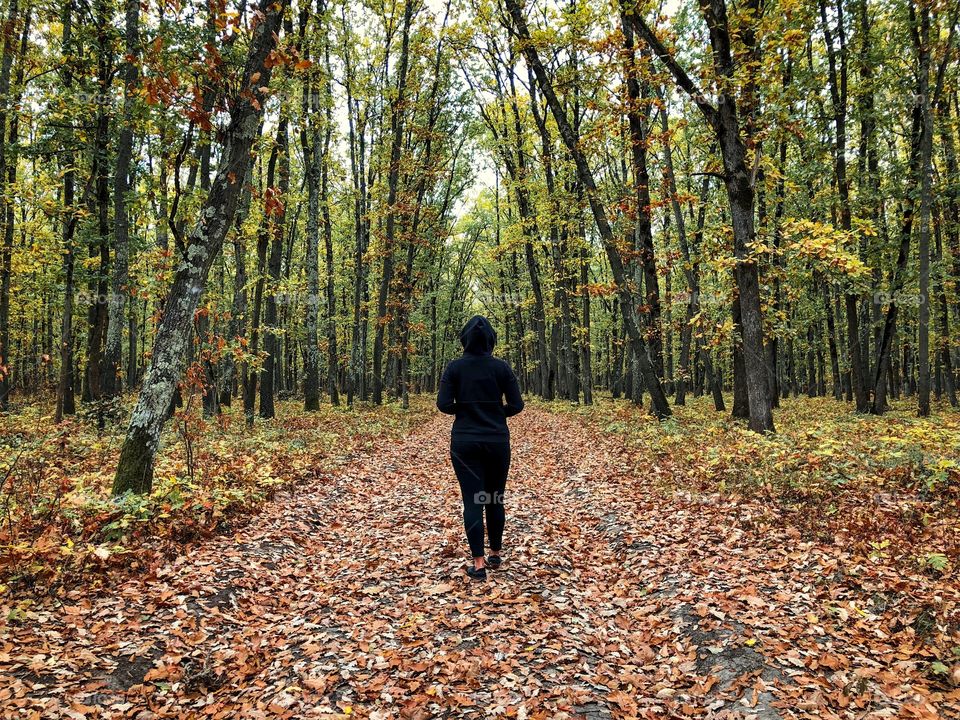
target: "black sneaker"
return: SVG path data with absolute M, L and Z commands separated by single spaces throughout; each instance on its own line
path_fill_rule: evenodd
M 465 569 L 467 575 L 474 580 L 481 581 L 485 581 L 487 578 L 486 568 L 484 567 L 478 569 L 472 566 L 467 566 Z
M 502 559 L 500 555 L 491 555 L 486 558 L 486 563 L 489 568 L 493 570 L 496 570 L 500 568 L 502 564 Z

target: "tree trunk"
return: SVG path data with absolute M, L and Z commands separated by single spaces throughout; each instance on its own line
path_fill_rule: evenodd
M 691 377 L 691 351 L 693 330 L 692 323 L 700 311 L 699 248 L 706 219 L 706 202 L 708 197 L 710 182 L 710 175 L 703 176 L 697 214 L 697 224 L 693 239 L 693 248 L 688 240 L 684 216 L 680 203 L 673 162 L 668 112 L 668 104 L 664 102 L 660 112 L 664 146 L 664 166 L 683 262 L 683 268 L 689 294 L 681 334 L 681 345 L 678 377 L 676 388 L 675 405 L 685 405 L 685 397 Z
M 597 228 L 606 252 L 623 310 L 624 323 L 634 347 L 639 372 L 652 398 L 652 410 L 658 418 L 669 417 L 671 411 L 640 329 L 634 296 L 629 285 L 621 256 L 591 171 L 579 143 L 579 139 L 570 124 L 563 107 L 555 93 L 535 48 L 530 42 L 530 35 L 517 0 L 507 0 L 506 4 L 513 21 L 514 28 L 524 43 L 523 52 L 528 63 L 534 72 L 541 90 L 547 100 L 565 145 L 573 157 L 580 181 L 588 198 Z
M 235 271 L 233 286 L 232 309 L 229 328 L 231 341 L 242 345 L 242 339 L 246 337 L 247 301 L 246 245 L 242 229 L 242 225 L 249 211 L 252 195 L 250 182 L 254 163 L 251 161 L 242 182 L 241 197 L 234 221 L 233 247 Z M 237 383 L 237 363 L 232 353 L 226 357 L 220 399 L 220 405 L 229 406 Z M 246 399 L 248 365 L 245 361 L 239 381 L 243 398 Z
M 839 365 L 839 357 L 836 333 L 835 319 L 831 300 L 832 294 L 829 285 L 823 277 L 821 281 L 824 310 L 826 316 L 828 348 L 831 370 L 832 393 L 834 398 L 838 400 L 842 399 L 841 383 Z
M 10 359 L 10 301 L 14 229 L 13 225 L 14 219 L 12 187 L 16 179 L 16 156 L 7 146 L 7 120 L 12 111 L 14 118 L 17 111 L 11 92 L 11 71 L 16 50 L 19 7 L 17 0 L 11 0 L 3 26 L 3 53 L 0 62 L 0 219 L 3 229 L 0 251 L 0 410 L 9 410 L 9 399 L 12 387 L 11 379 L 12 369 Z M 11 129 L 15 122 L 11 117 Z
M 338 375 L 339 371 L 336 320 L 335 273 L 333 245 L 333 233 L 330 212 L 329 180 L 330 146 L 333 129 L 332 109 L 334 100 L 332 93 L 332 73 L 329 52 L 329 45 L 325 40 L 324 45 L 326 106 L 325 111 L 325 131 L 322 151 L 321 170 L 320 202 L 322 214 L 326 276 L 326 319 L 328 382 L 328 391 L 332 405 L 339 405 Z M 322 0 L 318 4 L 318 13 L 324 15 L 324 6 Z
M 839 198 L 839 211 L 840 229 L 849 233 L 852 219 L 846 159 L 847 75 L 847 51 L 842 0 L 837 1 L 837 36 L 839 43 L 839 53 L 835 49 L 832 30 L 828 20 L 825 0 L 820 0 L 821 21 L 826 45 L 829 72 L 828 77 L 831 96 L 835 132 L 834 155 L 834 172 Z M 846 326 L 852 389 L 856 411 L 862 413 L 869 409 L 869 399 L 864 374 L 858 311 L 860 299 L 856 293 L 848 291 L 845 296 L 847 322 Z
M 930 62 L 930 14 L 926 6 L 920 7 L 918 2 L 916 6 L 920 13 L 920 29 L 915 35 L 919 64 L 918 102 L 920 106 L 921 124 L 919 181 L 920 203 L 918 238 L 919 268 L 918 373 L 917 400 L 919 417 L 930 416 L 930 368 L 929 345 L 930 305 L 930 223 L 932 196 L 931 189 L 931 173 L 933 134 L 933 120 L 929 84 Z
M 590 294 L 586 288 L 589 280 L 588 274 L 591 258 L 588 244 L 586 240 L 586 230 L 582 216 L 579 225 L 582 244 L 582 256 L 580 262 L 580 291 L 582 295 L 581 326 L 581 383 L 583 390 L 583 401 L 585 405 L 593 405 L 593 386 L 594 382 L 592 364 L 591 323 L 591 305 Z
M 305 272 L 307 287 L 305 314 L 305 334 L 303 354 L 304 376 L 304 410 L 313 411 L 320 409 L 318 322 L 320 297 L 319 276 L 319 259 L 320 185 L 321 165 L 326 161 L 322 156 L 319 122 L 320 106 L 318 85 L 314 69 L 303 84 L 301 142 L 304 158 L 305 182 L 308 194 L 305 246 Z M 301 45 L 306 34 L 309 10 L 306 6 L 301 9 L 300 20 Z M 305 45 L 301 51 L 305 60 L 309 59 Z
M 758 268 L 755 259 L 749 256 L 754 240 L 754 190 L 746 162 L 746 149 L 737 133 L 729 130 L 721 137 L 720 146 L 728 148 L 725 153 L 726 185 L 731 211 L 735 248 L 737 259 L 736 274 L 741 314 L 742 341 L 746 388 L 749 404 L 749 427 L 758 432 L 773 432 L 774 428 L 768 393 L 768 383 L 764 349 Z M 721 107 L 721 115 L 727 112 Z
M 98 401 L 102 395 L 103 359 L 107 320 L 107 308 L 110 255 L 109 250 L 109 211 L 110 197 L 108 159 L 109 155 L 110 110 L 106 100 L 109 96 L 112 70 L 112 53 L 110 49 L 109 24 L 109 10 L 106 0 L 96 0 L 98 64 L 98 91 L 102 100 L 97 105 L 96 129 L 93 140 L 93 161 L 96 168 L 95 178 L 95 204 L 94 213 L 97 219 L 97 233 L 90 249 L 90 258 L 96 257 L 99 253 L 99 270 L 95 278 L 91 279 L 90 288 L 92 297 L 88 313 L 87 362 L 84 380 L 83 401 Z M 102 410 L 98 408 L 98 420 L 101 425 L 103 421 Z
M 627 96 L 631 168 L 633 173 L 636 222 L 634 228 L 635 248 L 639 257 L 645 288 L 644 304 L 648 321 L 647 337 L 650 356 L 658 376 L 664 378 L 662 329 L 661 324 L 661 303 L 651 222 L 651 201 L 647 160 L 648 133 L 647 123 L 652 103 L 647 82 L 639 80 L 640 67 L 636 59 L 633 29 L 627 16 L 621 13 L 621 24 L 624 37 L 624 73 Z
M 512 142 L 514 157 L 507 156 L 508 146 L 504 146 L 503 151 L 507 169 L 513 183 L 524 241 L 524 258 L 530 280 L 534 302 L 533 311 L 533 323 L 537 345 L 536 392 L 545 399 L 553 399 L 550 366 L 551 361 L 546 335 L 546 314 L 539 267 L 533 242 L 537 239 L 537 220 L 530 198 L 521 119 L 517 99 L 513 69 L 508 68 L 508 77 L 510 88 L 509 104 L 512 111 L 513 125 Z M 503 133 L 505 144 L 509 135 L 505 126 Z
M 390 319 L 387 306 L 390 287 L 393 277 L 399 175 L 405 112 L 404 108 L 409 60 L 409 43 L 413 9 L 413 2 L 405 2 L 401 42 L 401 50 L 397 79 L 397 95 L 392 105 L 391 116 L 391 141 L 387 182 L 388 188 L 382 272 L 377 302 L 377 317 L 373 353 L 373 402 L 378 405 L 383 403 L 383 366 L 385 350 L 384 334 Z
M 898 255 L 892 281 L 887 310 L 881 330 L 873 380 L 874 392 L 870 412 L 879 415 L 886 411 L 887 381 L 893 337 L 899 310 L 900 296 L 905 280 L 914 220 L 915 200 L 914 195 L 908 192 L 902 203 L 902 215 Z M 909 165 L 911 178 L 917 178 L 920 170 L 921 160 L 921 145 L 922 123 L 921 110 L 918 103 L 914 108 L 910 138 L 910 156 Z
M 265 216 L 258 230 L 257 243 L 257 250 L 256 281 L 254 289 L 253 308 L 250 316 L 251 320 L 249 351 L 254 358 L 258 357 L 261 324 L 267 267 L 267 262 L 270 240 L 269 225 Z M 253 427 L 255 412 L 258 383 L 260 372 L 249 367 L 245 369 L 246 381 L 244 396 L 244 405 L 245 421 L 248 427 Z M 276 145 L 271 152 L 272 161 L 268 163 L 267 187 L 272 186 L 275 163 Z
M 787 152 L 787 144 L 785 138 L 779 141 L 779 166 L 781 174 L 776 186 L 776 198 L 773 223 L 773 240 L 774 250 L 771 264 L 776 268 L 773 274 L 773 289 L 771 301 L 771 313 L 776 319 L 779 315 L 783 302 L 783 293 L 781 283 L 781 273 L 786 263 L 780 252 L 782 231 L 781 224 L 784 212 L 785 200 L 785 171 Z M 772 408 L 778 408 L 781 390 L 780 385 L 781 360 L 780 355 L 780 339 L 776 330 L 772 330 L 767 340 L 766 346 L 769 386 L 769 395 Z M 787 77 L 792 75 L 789 57 L 787 63 Z M 785 80 L 784 85 L 788 84 L 790 80 Z
M 354 229 L 352 326 L 350 364 L 347 376 L 347 404 L 352 406 L 356 394 L 365 399 L 365 346 L 366 334 L 361 321 L 364 298 L 366 294 L 366 272 L 364 258 L 367 246 L 366 195 L 366 175 L 364 166 L 366 126 L 353 93 L 354 75 L 351 50 L 349 43 L 350 32 L 345 4 L 342 8 L 342 17 L 344 44 L 342 51 L 344 66 L 344 84 L 347 107 L 349 155 L 353 194 L 353 225 Z
M 135 90 L 138 81 L 139 33 L 140 0 L 125 0 L 125 55 L 123 72 L 124 94 L 122 122 L 117 149 L 116 170 L 114 181 L 114 263 L 108 309 L 108 319 L 103 369 L 102 390 L 105 397 L 117 396 L 123 389 L 120 377 L 123 328 L 125 323 L 126 297 L 128 292 L 129 242 L 130 221 L 127 204 L 133 147 Z M 134 379 L 127 377 L 128 387 Z
M 73 336 L 73 320 L 75 248 L 73 239 L 77 220 L 75 215 L 74 202 L 75 176 L 73 151 L 71 147 L 72 135 L 67 134 L 61 162 L 63 173 L 63 217 L 62 226 L 64 289 L 64 302 L 60 334 L 59 357 L 60 363 L 55 414 L 55 422 L 60 423 L 65 415 L 75 415 Z M 62 29 L 61 54 L 65 58 L 70 55 L 72 42 L 73 0 L 67 0 L 63 6 L 61 18 Z M 63 85 L 65 93 L 70 93 L 73 85 L 73 75 L 69 63 L 64 63 Z M 0 396 L 4 395 L 0 386 Z
M 8 139 L 6 179 L 6 191 L 8 195 L 4 203 L 5 211 L 2 251 L 0 251 L 0 265 L 3 269 L 0 281 L 0 315 L 6 318 L 6 322 L 0 323 L 0 348 L 7 348 L 9 344 L 9 329 L 10 297 L 12 274 L 12 258 L 15 218 L 14 205 L 12 195 L 16 186 L 19 155 L 19 139 L 20 107 L 23 96 L 25 67 L 27 55 L 31 18 L 31 9 L 29 5 L 25 10 L 18 55 L 20 59 L 15 80 L 16 90 L 12 98 L 14 112 L 10 118 Z M 0 360 L 0 376 L 9 381 L 12 375 L 8 356 Z M 27 245 L 25 230 L 27 222 L 26 210 L 21 207 L 21 244 Z M 8 400 L 11 384 L 4 388 L 0 385 L 0 397 L 3 401 Z M 7 355 L 7 350 L 0 350 L 0 355 Z M 38 333 L 35 326 L 33 336 L 37 337 Z M 39 385 L 39 372 L 35 382 Z M 4 126 L 0 122 L 0 134 Z M 0 153 L 5 149 L 0 146 Z M 8 30 L 13 31 L 12 25 Z M 0 407 L 4 407 L 1 400 Z
M 267 193 L 273 193 L 273 199 L 267 210 L 269 231 L 271 239 L 268 264 L 269 285 L 264 316 L 264 347 L 266 354 L 261 375 L 259 416 L 267 420 L 275 417 L 275 395 L 276 371 L 281 349 L 278 329 L 278 284 L 280 280 L 290 173 L 288 138 L 288 117 L 283 113 L 278 124 L 275 149 L 271 156 L 270 165 L 278 161 L 278 187 L 272 187 L 273 168 L 269 168 Z
M 935 234 L 937 269 L 937 288 L 936 297 L 938 305 L 939 358 L 943 376 L 943 381 L 951 406 L 956 408 L 958 403 L 951 352 L 951 341 L 948 304 L 945 286 L 945 269 L 943 265 L 943 247 L 941 233 L 942 217 L 938 211 L 938 218 L 933 224 Z
M 954 303 L 955 317 L 960 317 L 960 167 L 958 163 L 949 101 L 942 101 L 937 104 L 941 108 L 942 120 L 940 127 L 940 135 L 944 158 L 945 172 L 943 193 L 946 199 L 946 211 L 943 215 L 943 227 L 952 261 L 951 265 L 954 287 Z
M 750 415 L 750 408 L 746 377 L 746 366 L 744 358 L 742 335 L 742 314 L 739 293 L 734 298 L 732 305 L 732 310 L 734 334 L 732 338 L 732 349 L 731 353 L 733 372 L 733 401 L 732 416 L 736 418 L 748 419 Z
M 700 9 L 710 33 L 714 71 L 723 79 L 718 106 L 714 107 L 637 13 L 629 16 L 638 33 L 667 67 L 678 85 L 690 96 L 706 118 L 718 141 L 724 168 L 724 180 L 731 216 L 737 265 L 735 272 L 740 302 L 746 389 L 749 402 L 749 427 L 756 432 L 774 432 L 774 425 L 768 393 L 768 382 L 763 343 L 763 330 L 758 268 L 751 252 L 755 240 L 754 221 L 755 178 L 747 159 L 747 146 L 744 136 L 750 139 L 756 92 L 755 78 L 748 76 L 740 93 L 735 95 L 732 89 L 735 67 L 725 0 L 700 0 Z M 748 23 L 738 33 L 747 50 L 745 55 L 753 65 L 760 65 L 760 53 L 754 27 Z M 757 0 L 749 0 L 741 10 L 755 23 L 762 15 L 762 4 Z M 745 124 L 741 128 L 741 113 Z
M 211 266 L 222 245 L 227 230 L 234 218 L 243 177 L 249 162 L 249 154 L 258 131 L 263 99 L 258 88 L 268 86 L 271 72 L 265 61 L 274 48 L 276 36 L 285 7 L 285 1 L 262 0 L 259 10 L 264 19 L 258 23 L 254 31 L 240 86 L 248 94 L 237 97 L 232 106 L 229 126 L 225 129 L 222 161 L 210 191 L 198 214 L 199 220 L 187 238 L 187 252 L 177 269 L 155 340 L 150 368 L 140 393 L 121 452 L 113 487 L 114 496 L 126 492 L 147 493 L 152 487 L 153 463 L 166 413 L 182 372 L 194 314 Z

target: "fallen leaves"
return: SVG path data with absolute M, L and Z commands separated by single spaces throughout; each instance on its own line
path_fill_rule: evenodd
M 788 523 L 743 526 L 740 517 L 764 517 L 759 500 L 662 493 L 651 481 L 662 466 L 636 473 L 634 452 L 615 436 L 535 407 L 512 421 L 514 457 L 507 493 L 506 565 L 486 585 L 466 582 L 460 569 L 466 558 L 456 483 L 447 462 L 449 419 L 436 418 L 403 440 L 386 440 L 327 475 L 284 487 L 256 518 L 233 534 L 212 537 L 140 575 L 120 579 L 107 593 L 76 585 L 56 600 L 40 598 L 0 622 L 0 706 L 9 713 L 47 717 L 371 718 L 496 717 L 548 720 L 713 717 L 817 718 L 950 717 L 960 712 L 957 661 L 944 655 L 960 645 L 958 589 L 943 577 L 868 561 L 848 547 L 806 538 Z M 281 458 L 271 458 L 275 475 L 284 474 Z M 934 661 L 944 663 L 944 675 L 929 670 Z
M 20 413 L 0 415 L 0 475 L 7 471 L 7 462 L 17 462 L 0 491 L 0 501 L 10 511 L 0 527 L 0 579 L 11 581 L 12 590 L 41 590 L 50 585 L 94 582 L 100 573 L 125 568 L 141 571 L 181 551 L 183 546 L 238 529 L 284 486 L 315 482 L 321 474 L 334 471 L 381 440 L 400 437 L 432 415 L 432 405 L 427 398 L 415 397 L 408 412 L 392 406 L 378 408 L 358 404 L 353 410 L 325 405 L 316 413 L 303 413 L 299 403 L 283 402 L 279 404 L 280 419 L 257 423 L 251 432 L 245 428 L 241 408 L 226 408 L 218 420 L 205 421 L 198 412 L 187 418 L 192 437 L 193 466 L 189 464 L 176 424 L 171 422 L 156 469 L 153 494 L 115 499 L 108 497 L 124 428 L 122 421 L 110 426 L 104 436 L 97 433 L 95 419 L 73 418 L 56 427 L 37 405 Z
M 913 400 L 896 401 L 883 417 L 857 415 L 830 398 L 791 398 L 778 413 L 778 434 L 764 438 L 724 413 L 717 413 L 706 398 L 697 398 L 677 408 L 669 423 L 657 423 L 644 409 L 625 402 L 572 407 L 567 403 L 552 404 L 550 408 L 574 415 L 594 428 L 621 437 L 626 450 L 617 453 L 626 467 L 625 476 L 636 475 L 663 492 L 690 495 L 705 503 L 730 495 L 762 502 L 743 502 L 732 511 L 740 528 L 759 530 L 771 524 L 782 525 L 798 540 L 831 540 L 839 546 L 852 547 L 878 564 L 892 562 L 950 581 L 960 560 L 960 505 L 955 501 L 960 489 L 960 413 L 943 404 L 931 418 L 917 418 Z

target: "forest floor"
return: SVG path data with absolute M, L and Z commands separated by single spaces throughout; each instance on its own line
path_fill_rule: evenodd
M 824 487 L 808 498 L 774 482 L 758 482 L 754 493 L 732 492 L 726 485 L 750 470 L 748 458 L 776 448 L 744 449 L 732 438 L 712 469 L 692 436 L 669 427 L 659 442 L 644 440 L 642 411 L 611 403 L 595 413 L 536 404 L 512 421 L 513 459 L 507 494 L 508 526 L 504 567 L 483 584 L 467 581 L 458 489 L 448 461 L 449 418 L 429 414 L 407 433 L 390 433 L 333 469 L 279 491 L 253 520 L 108 584 L 79 583 L 20 607 L 5 599 L 0 626 L 0 709 L 9 717 L 351 718 L 589 718 L 960 718 L 960 594 L 952 549 L 939 570 L 905 557 L 939 538 L 924 531 L 902 558 L 886 538 L 854 543 L 848 522 L 818 525 L 801 522 L 818 502 L 825 518 L 847 512 Z M 770 462 L 787 463 L 810 454 L 795 437 L 790 451 Z M 840 459 L 810 457 L 817 468 L 840 465 Z M 856 427 L 824 435 L 859 437 Z M 717 445 L 707 425 L 704 449 Z M 820 448 L 826 439 L 804 439 Z

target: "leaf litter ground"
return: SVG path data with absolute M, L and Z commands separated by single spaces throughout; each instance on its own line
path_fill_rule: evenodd
M 5 716 L 48 718 L 492 718 L 939 718 L 960 717 L 960 690 L 928 669 L 938 646 L 957 644 L 957 588 L 944 580 L 870 563 L 834 545 L 807 541 L 789 524 L 758 525 L 743 519 L 763 514 L 744 500 L 662 493 L 656 465 L 640 477 L 621 442 L 574 418 L 534 407 L 513 421 L 513 462 L 508 488 L 507 562 L 485 585 L 467 581 L 458 491 L 448 460 L 449 419 L 437 416 L 403 439 L 388 442 L 314 484 L 284 492 L 239 533 L 213 538 L 142 577 L 126 577 L 111 589 L 76 588 L 0 625 L 0 705 Z

